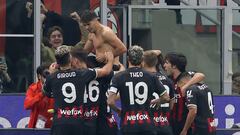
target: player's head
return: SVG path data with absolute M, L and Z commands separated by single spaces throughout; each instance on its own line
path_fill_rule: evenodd
M 137 45 L 133 45 L 135 46 L 130 47 L 128 51 L 128 60 L 129 64 L 133 65 L 134 66 L 140 66 L 142 62 L 143 58 L 143 52 L 144 54 L 143 48 Z
M 147 50 L 149 51 L 145 51 L 143 57 L 143 66 L 146 67 L 156 67 L 156 66 L 158 62 L 157 54 L 153 51 L 151 50 Z
M 69 63 L 70 65 L 70 52 L 71 48 L 70 47 L 65 45 L 62 45 L 58 47 L 55 51 L 55 59 L 56 57 L 57 65 L 58 63 L 60 67 L 67 66 Z
M 48 67 L 50 66 L 45 65 L 41 65 L 37 67 L 37 76 L 38 80 L 43 81 L 44 81 L 44 79 L 51 73 L 48 71 Z
M 84 26 L 89 32 L 95 32 L 98 22 L 98 18 L 99 19 L 95 12 L 94 11 L 86 10 L 81 14 L 81 22 Z
M 174 52 L 169 52 L 171 53 L 167 53 L 164 59 L 165 63 L 164 64 L 164 68 L 166 71 L 168 75 L 172 75 L 174 69 L 175 70 L 179 70 L 181 72 L 185 72 L 186 70 L 187 60 L 185 56 L 183 54 Z
M 177 83 L 178 87 L 181 87 L 191 80 L 191 76 L 188 72 L 184 72 L 181 74 L 181 78 L 180 79 Z
M 55 49 L 63 44 L 63 29 L 62 31 L 61 27 L 57 26 L 52 26 L 54 27 L 50 27 L 48 30 L 47 35 L 48 41 L 51 46 L 51 47 L 55 48 Z
M 71 53 L 70 51 L 72 57 L 71 62 L 72 67 L 78 69 L 87 68 L 87 55 L 88 55 L 86 51 L 80 48 L 75 48 L 71 49 Z

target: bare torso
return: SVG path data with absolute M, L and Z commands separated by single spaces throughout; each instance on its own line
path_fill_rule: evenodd
M 98 34 L 92 33 L 90 33 L 89 38 L 89 40 L 91 40 L 93 44 L 97 58 L 98 57 L 105 55 L 105 52 L 110 51 L 114 53 L 114 48 L 110 45 L 112 44 L 107 43 L 104 38 L 103 35 L 103 34 L 106 30 L 107 32 L 109 28 L 108 27 L 104 27 L 101 33 L 97 35 Z M 117 58 L 116 56 L 115 61 L 114 63 L 117 64 L 119 63 L 118 56 Z

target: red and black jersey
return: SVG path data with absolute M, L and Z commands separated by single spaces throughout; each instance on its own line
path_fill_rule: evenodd
M 114 74 L 114 72 L 111 72 L 109 75 L 103 78 L 102 79 L 102 83 L 101 81 L 102 88 L 100 92 L 99 104 L 100 110 L 98 119 L 97 124 L 97 129 L 99 133 L 105 129 L 106 127 L 109 128 L 118 128 L 117 125 L 117 123 L 113 114 L 111 111 L 111 110 L 106 101 L 107 101 L 108 96 L 108 92 L 107 91 L 109 87 L 110 83 L 111 80 Z
M 55 110 L 53 120 L 53 125 L 66 124 L 82 124 L 84 115 L 83 105 L 83 101 L 84 97 L 83 97 L 86 84 L 87 84 L 92 80 L 96 78 L 96 71 L 92 69 L 76 70 L 72 70 L 68 69 L 70 70 L 61 71 L 61 70 L 54 73 L 47 77 L 44 88 L 46 95 L 51 96 L 54 98 L 55 102 L 54 108 Z
M 178 86 L 177 88 L 177 82 L 182 78 L 182 74 L 184 73 L 181 73 L 175 80 L 173 79 L 175 87 L 174 98 L 174 103 L 172 112 L 171 117 L 172 127 L 175 134 L 180 134 L 185 124 L 186 119 L 187 117 L 188 111 L 187 107 L 185 103 L 186 100 L 184 96 L 182 95 L 184 94 Z M 195 76 L 193 75 L 197 72 L 191 71 L 187 72 L 192 76 Z
M 122 132 L 138 132 L 151 131 L 154 129 L 153 116 L 150 110 L 150 104 L 152 95 L 155 91 L 158 95 L 162 95 L 166 92 L 164 87 L 160 82 L 157 77 L 150 73 L 140 68 L 136 67 L 133 67 L 126 70 L 115 75 L 112 80 L 111 84 L 110 91 L 116 93 L 120 93 L 122 111 L 121 114 L 121 126 Z
M 206 84 L 198 84 L 200 83 L 193 85 L 189 88 L 186 91 L 186 103 L 188 107 L 196 107 L 197 109 L 197 114 L 194 121 L 194 122 L 193 126 L 197 129 L 192 131 L 198 131 L 203 130 L 208 132 L 205 133 L 212 133 L 216 131 L 214 124 L 214 106 L 212 93 L 211 91 Z
M 151 105 L 150 107 L 154 116 L 154 122 L 155 126 L 161 126 L 159 127 L 165 126 L 169 126 L 170 118 L 170 108 L 169 103 L 163 103 L 165 104 L 161 104 L 160 107 L 159 107 L 155 105 Z M 174 97 L 174 87 L 173 83 L 167 76 L 160 72 L 155 73 L 153 74 L 156 75 L 159 81 L 162 83 L 170 97 L 170 99 L 173 99 Z M 159 96 L 158 94 L 154 92 L 153 94 L 153 98 L 155 99 L 159 98 Z

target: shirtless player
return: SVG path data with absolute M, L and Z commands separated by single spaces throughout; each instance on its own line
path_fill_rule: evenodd
M 105 62 L 106 59 L 104 53 L 110 50 L 111 50 L 114 55 L 115 59 L 118 56 L 120 56 L 127 51 L 127 49 L 125 45 L 123 43 L 112 30 L 112 29 L 108 27 L 101 24 L 98 20 L 99 19 L 97 15 L 94 12 L 90 11 L 84 11 L 82 15 L 81 16 L 81 21 L 82 23 L 89 32 L 88 39 L 84 47 L 84 51 L 85 49 L 88 53 L 95 49 L 96 59 L 99 62 Z M 114 64 L 120 64 L 119 61 L 117 61 L 115 60 Z

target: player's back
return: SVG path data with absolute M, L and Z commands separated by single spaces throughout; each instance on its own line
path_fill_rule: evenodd
M 54 108 L 55 110 L 53 122 L 54 125 L 59 124 L 78 124 L 82 123 L 83 111 L 83 98 L 85 86 L 86 83 L 92 80 L 96 77 L 96 72 L 93 70 L 85 69 L 87 70 L 74 70 L 68 69 L 70 70 L 65 70 L 63 71 L 61 70 L 54 73 L 46 79 L 44 90 L 48 92 L 46 93 L 52 93 L 55 103 Z
M 214 106 L 212 93 L 211 91 L 206 84 L 202 84 L 198 83 L 189 88 L 190 89 L 192 90 L 192 93 L 189 91 L 187 94 L 194 94 L 195 92 L 196 96 L 197 112 L 197 115 L 195 119 L 196 126 L 198 126 L 202 128 L 208 128 L 208 125 L 212 124 L 214 117 Z
M 160 83 L 157 78 L 157 77 L 146 71 L 140 68 L 136 67 L 133 67 L 126 70 L 115 75 L 112 81 L 112 85 L 117 88 L 120 93 L 122 111 L 121 114 L 121 124 L 123 132 L 127 132 L 132 131 L 132 132 L 141 131 L 149 131 L 154 129 L 153 126 L 153 117 L 149 108 L 152 94 L 155 90 L 160 96 L 162 94 L 165 89 L 164 88 Z

